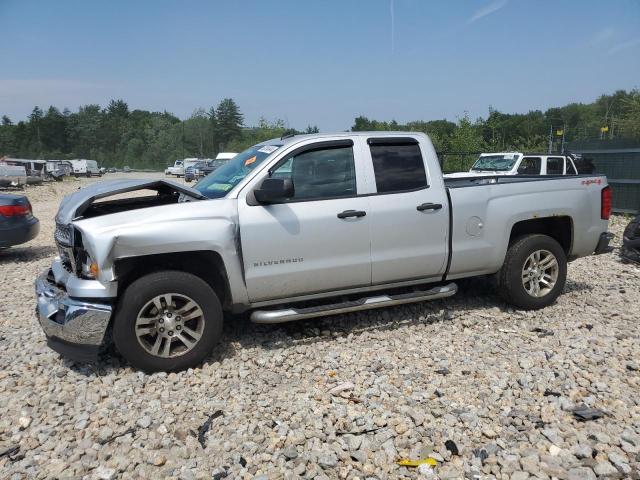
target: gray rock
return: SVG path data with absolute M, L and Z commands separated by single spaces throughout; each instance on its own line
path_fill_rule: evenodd
M 97 478 L 101 480 L 111 480 L 115 478 L 116 478 L 116 470 L 112 468 L 108 468 L 104 466 L 99 466 L 94 472 Z
M 323 468 L 335 468 L 338 462 L 337 456 L 333 453 L 332 452 L 330 453 L 326 453 L 319 456 L 318 460 L 318 464 Z
M 138 419 L 136 423 L 139 427 L 144 428 L 148 428 L 151 424 L 152 422 L 151 417 L 147 416 L 142 416 L 142 417 Z
M 587 467 L 580 467 L 578 468 L 573 468 L 568 471 L 567 476 L 567 480 L 596 480 L 596 475 L 592 469 Z
M 601 461 L 596 464 L 594 468 L 595 473 L 599 476 L 607 477 L 614 476 L 618 476 L 619 474 L 618 470 L 610 463 L 607 461 Z
M 289 446 L 283 450 L 283 454 L 288 460 L 294 459 L 298 457 L 298 453 L 297 449 L 293 446 Z
M 592 458 L 592 453 L 593 451 L 591 447 L 587 445 L 583 444 L 577 444 L 579 445 L 575 445 L 572 449 L 572 453 L 579 459 Z

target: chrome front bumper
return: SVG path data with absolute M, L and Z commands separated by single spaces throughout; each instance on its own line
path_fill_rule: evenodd
M 107 303 L 95 303 L 69 297 L 66 291 L 54 283 L 52 272 L 48 270 L 36 279 L 35 285 L 38 320 L 46 336 L 50 347 L 62 354 L 83 361 L 95 357 L 104 339 L 112 312 L 112 306 Z

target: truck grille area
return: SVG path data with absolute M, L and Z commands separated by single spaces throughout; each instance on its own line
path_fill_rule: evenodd
M 54 239 L 57 244 L 64 246 L 72 246 L 72 235 L 71 226 L 63 224 L 56 222 L 56 227 L 54 235 Z

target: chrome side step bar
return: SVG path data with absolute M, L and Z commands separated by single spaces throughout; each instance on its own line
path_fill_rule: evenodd
M 356 311 L 431 300 L 453 296 L 457 291 L 457 286 L 454 282 L 443 286 L 439 286 L 426 290 L 419 290 L 393 295 L 382 295 L 364 298 L 356 300 L 304 308 L 291 308 L 271 310 L 256 310 L 250 315 L 251 322 L 265 324 L 278 323 L 324 316 L 339 314 Z

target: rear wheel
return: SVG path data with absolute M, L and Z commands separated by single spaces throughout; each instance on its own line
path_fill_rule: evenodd
M 210 353 L 222 334 L 223 314 L 219 299 L 211 287 L 199 277 L 185 272 L 175 271 L 164 271 L 147 275 L 133 282 L 125 291 L 118 306 L 114 321 L 113 335 L 116 348 L 134 367 L 150 372 L 157 371 L 177 371 L 192 367 L 202 362 Z
M 567 262 L 564 250 L 556 240 L 546 235 L 536 234 L 521 237 L 511 244 L 507 252 L 502 269 L 498 273 L 498 286 L 499 292 L 504 299 L 515 306 L 524 309 L 537 309 L 545 307 L 553 303 L 561 293 L 565 285 L 567 270 Z

